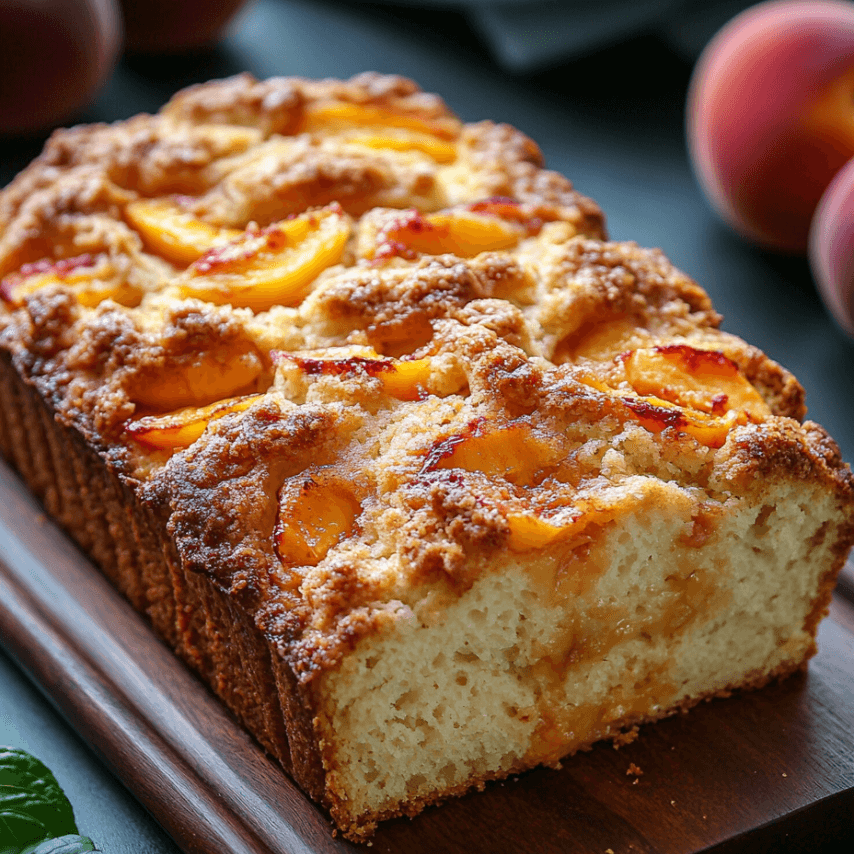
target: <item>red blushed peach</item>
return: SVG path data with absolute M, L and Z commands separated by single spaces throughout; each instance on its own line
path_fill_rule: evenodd
M 820 293 L 827 307 L 840 326 L 850 335 L 854 336 L 854 159 L 836 175 L 823 196 L 817 208 L 810 233 L 809 248 L 810 265 Z
M 829 0 L 786 0 L 761 4 L 737 16 L 714 37 L 698 61 L 689 90 L 687 124 L 689 151 L 701 185 L 720 214 L 743 235 L 769 247 L 796 252 L 805 251 L 812 213 L 833 176 L 854 154 L 854 4 Z
M 76 110 L 88 102 L 109 76 L 117 58 L 121 37 L 121 19 L 116 0 L 0 0 L 0 135 L 35 132 L 51 127 L 71 117 Z

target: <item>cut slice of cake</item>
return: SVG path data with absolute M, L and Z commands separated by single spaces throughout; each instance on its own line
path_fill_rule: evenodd
M 706 294 L 657 251 L 606 241 L 601 213 L 562 177 L 543 169 L 535 144 L 506 125 L 460 123 L 439 100 L 400 78 L 363 75 L 348 82 L 234 79 L 185 90 L 157 115 L 56 134 L 39 159 L 0 194 L 0 383 L 0 446 L 45 504 L 133 603 L 351 838 L 364 838 L 381 821 L 542 763 L 550 765 L 601 739 L 631 740 L 640 724 L 797 670 L 815 653 L 815 633 L 854 537 L 854 481 L 831 438 L 805 417 L 803 389 L 786 370 L 725 331 Z

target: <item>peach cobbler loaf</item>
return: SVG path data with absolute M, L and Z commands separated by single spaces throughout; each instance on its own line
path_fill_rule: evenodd
M 55 517 L 154 626 L 352 839 L 369 835 L 378 822 L 541 763 L 550 764 L 601 739 L 625 741 L 645 722 L 799 669 L 815 651 L 815 633 L 854 535 L 853 478 L 830 437 L 805 417 L 803 389 L 790 374 L 755 348 L 722 330 L 707 294 L 656 251 L 607 241 L 600 209 L 543 165 L 535 143 L 505 124 L 463 124 L 438 100 L 402 78 L 365 74 L 346 82 L 239 77 L 181 91 L 158 115 L 55 133 L 40 157 L 0 194 L 0 447 Z

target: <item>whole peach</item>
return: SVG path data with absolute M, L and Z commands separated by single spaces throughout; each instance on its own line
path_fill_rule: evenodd
M 848 334 L 854 336 L 854 159 L 837 174 L 822 197 L 815 213 L 810 233 L 809 246 L 809 258 L 811 267 L 819 292 L 829 310 L 839 324 Z
M 45 129 L 68 118 L 89 100 L 108 77 L 117 59 L 121 37 L 121 20 L 116 0 L 0 0 L 0 134 L 27 133 Z
M 687 128 L 690 155 L 701 185 L 721 215 L 743 235 L 769 247 L 796 252 L 805 251 L 811 218 L 819 199 L 834 175 L 854 154 L 854 3 L 831 0 L 777 0 L 752 7 L 732 20 L 712 40 L 699 59 L 689 88 Z

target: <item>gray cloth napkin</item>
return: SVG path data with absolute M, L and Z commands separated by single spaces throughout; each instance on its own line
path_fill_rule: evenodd
M 657 32 L 689 60 L 694 60 L 715 32 L 740 11 L 754 3 L 747 0 L 528 0 L 462 0 L 457 5 L 463 6 L 474 27 L 488 45 L 498 63 L 508 70 L 516 72 L 531 72 L 559 62 L 573 59 L 641 32 Z

